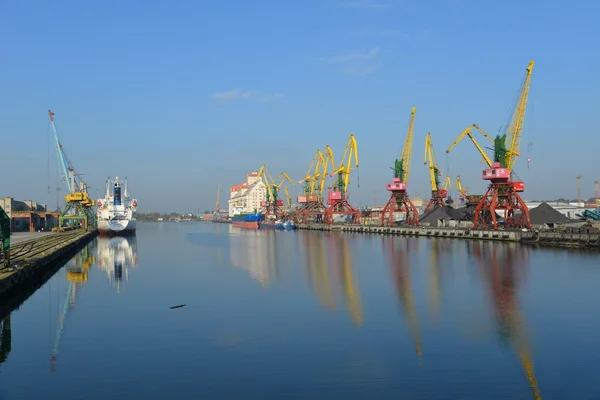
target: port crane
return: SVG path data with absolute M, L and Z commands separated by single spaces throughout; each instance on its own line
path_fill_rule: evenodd
M 447 188 L 443 188 L 438 178 L 442 175 L 440 170 L 437 165 L 433 148 L 433 144 L 431 139 L 431 135 L 429 132 L 426 134 L 424 160 L 424 164 L 428 164 L 430 174 L 431 190 L 431 197 L 429 202 L 424 211 L 428 212 L 438 207 L 444 207 L 448 193 Z M 449 177 L 448 176 L 444 183 L 447 186 L 449 182 Z
M 330 164 L 333 171 L 335 168 L 332 149 L 326 144 L 324 151 L 318 150 L 316 151 L 310 166 L 305 177 L 297 183 L 304 184 L 304 192 L 302 196 L 298 196 L 297 200 L 300 206 L 294 215 L 294 219 L 299 223 L 321 222 L 326 211 L 326 208 L 323 203 L 323 191 L 328 170 Z
M 459 175 L 456 178 L 456 188 L 458 191 L 460 200 L 463 205 L 466 201 L 467 196 L 468 192 L 466 188 L 463 187 L 462 182 L 462 181 Z
M 474 215 L 474 229 L 485 228 L 491 226 L 494 230 L 498 229 L 497 211 L 503 211 L 503 216 L 506 228 L 526 228 L 531 229 L 529 210 L 519 194 L 524 191 L 524 182 L 513 180 L 513 169 L 520 152 L 520 146 L 525 115 L 530 86 L 531 77 L 534 61 L 530 61 L 526 69 L 526 73 L 521 87 L 519 96 L 506 132 L 502 135 L 498 135 L 493 141 L 493 161 L 489 158 L 470 133 L 468 135 L 489 167 L 482 172 L 482 179 L 490 182 L 486 192 L 477 205 Z M 448 148 L 447 153 L 467 134 L 463 132 L 455 142 Z
M 408 131 L 405 140 L 402 152 L 401 158 L 395 160 L 393 171 L 394 175 L 392 182 L 387 184 L 386 190 L 391 192 L 390 198 L 382 210 L 382 218 L 381 223 L 385 226 L 394 226 L 396 222 L 394 217 L 396 213 L 405 213 L 405 224 L 417 226 L 419 225 L 418 211 L 410 199 L 407 192 L 407 183 L 409 175 L 412 152 L 412 147 L 416 107 L 412 107 Z
M 286 206 L 289 212 L 292 208 L 292 198 L 290 194 L 287 186 L 285 187 L 284 188 L 284 192 L 286 199 Z
M 220 204 L 220 184 L 218 184 L 216 202 L 214 210 L 213 215 L 219 215 L 221 211 Z
M 350 134 L 346 145 L 344 153 L 337 168 L 330 175 L 331 178 L 337 175 L 335 182 L 329 191 L 327 204 L 328 204 L 325 215 L 325 224 L 333 224 L 334 215 L 350 215 L 352 223 L 360 223 L 360 212 L 353 207 L 348 201 L 348 192 L 347 192 L 352 165 L 353 157 L 355 168 L 358 168 L 358 149 L 355 135 Z
M 49 119 L 55 142 L 57 154 L 57 160 L 62 179 L 67 188 L 68 192 L 65 196 L 65 205 L 59 217 L 59 221 L 58 230 L 64 229 L 64 222 L 81 223 L 84 229 L 95 226 L 95 217 L 91 207 L 95 206 L 95 201 L 89 198 L 87 185 L 84 181 L 80 179 L 81 174 L 77 174 L 70 160 L 67 156 L 59 135 L 55 122 L 54 112 L 48 110 Z
M 266 201 L 261 202 L 262 212 L 267 219 L 272 216 L 275 218 L 280 218 L 285 216 L 287 214 L 281 209 L 284 205 L 283 200 L 279 199 L 279 194 L 286 180 L 294 186 L 297 184 L 285 173 L 283 172 L 273 178 L 266 165 L 262 165 L 258 173 L 258 179 L 262 179 L 266 187 Z

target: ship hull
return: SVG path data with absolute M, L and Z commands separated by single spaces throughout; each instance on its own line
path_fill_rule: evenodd
M 265 229 L 280 230 L 284 230 L 284 227 L 282 223 L 264 223 L 264 222 L 260 224 L 260 229 Z
M 259 222 L 257 221 L 232 221 L 232 225 L 235 227 L 250 229 L 259 229 Z
M 136 220 L 117 220 L 113 221 L 103 220 L 98 220 L 98 230 L 100 233 L 117 235 L 122 234 L 131 234 L 135 233 L 136 229 Z

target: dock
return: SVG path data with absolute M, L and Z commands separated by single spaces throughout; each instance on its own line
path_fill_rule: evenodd
M 483 230 L 459 227 L 389 227 L 368 225 L 336 224 L 331 225 L 323 224 L 297 224 L 295 228 L 306 230 L 349 232 L 371 234 L 382 234 L 415 237 L 428 237 L 487 240 L 510 242 L 520 242 L 526 244 L 557 247 L 590 248 L 600 249 L 600 233 L 595 230 L 573 233 L 549 231 L 519 230 Z
M 97 229 L 85 231 L 77 230 L 58 233 L 48 233 L 21 238 L 11 245 L 10 251 L 12 268 L 4 268 L 4 260 L 0 260 L 0 296 L 17 287 L 34 281 L 58 263 L 65 260 L 92 240 L 98 233 Z

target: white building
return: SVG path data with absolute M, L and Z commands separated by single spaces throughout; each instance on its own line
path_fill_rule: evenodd
M 258 172 L 254 171 L 247 174 L 247 178 L 246 182 L 230 187 L 230 198 L 228 202 L 228 211 L 230 217 L 236 214 L 257 212 L 261 209 L 260 203 L 266 200 L 266 187 L 262 180 L 258 176 Z

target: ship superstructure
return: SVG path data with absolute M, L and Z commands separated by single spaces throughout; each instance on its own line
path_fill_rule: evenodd
M 136 218 L 135 216 L 137 204 L 137 200 L 130 197 L 126 177 L 124 181 L 120 181 L 117 176 L 114 181 L 109 177 L 106 182 L 106 190 L 104 198 L 97 201 L 97 212 L 98 230 L 102 233 L 115 234 L 124 233 L 134 233 L 136 229 Z

